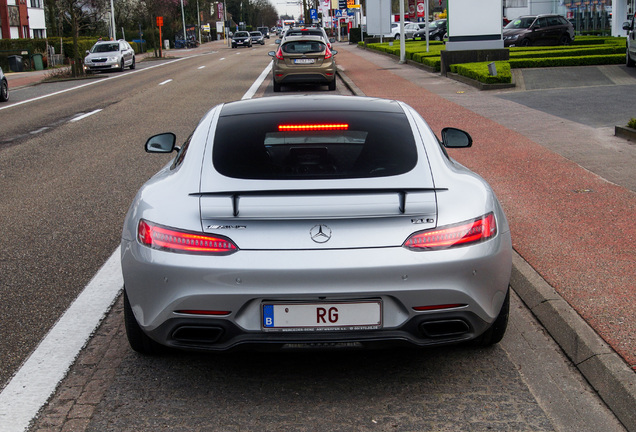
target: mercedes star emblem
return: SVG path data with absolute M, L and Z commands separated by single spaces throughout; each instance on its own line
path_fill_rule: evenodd
M 331 229 L 326 225 L 322 224 L 318 224 L 311 228 L 310 233 L 311 238 L 314 242 L 319 243 L 324 243 L 330 240 L 332 233 Z

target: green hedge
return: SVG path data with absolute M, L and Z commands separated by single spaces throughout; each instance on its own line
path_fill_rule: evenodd
M 497 71 L 497 75 L 493 76 L 489 75 L 488 65 L 492 62 L 484 62 L 461 64 L 455 64 L 450 66 L 451 72 L 488 84 L 507 83 L 512 83 L 511 65 L 505 61 L 496 61 L 495 64 Z
M 611 45 L 600 45 L 573 47 L 567 49 L 531 51 L 523 50 L 510 50 L 510 59 L 533 58 L 562 57 L 570 57 L 593 56 L 625 53 L 625 46 L 613 44 Z
M 614 64 L 622 64 L 626 61 L 625 53 L 620 54 L 597 55 L 587 56 L 559 57 L 518 59 L 511 58 L 509 61 L 511 68 L 527 68 L 548 67 L 571 66 L 599 65 Z

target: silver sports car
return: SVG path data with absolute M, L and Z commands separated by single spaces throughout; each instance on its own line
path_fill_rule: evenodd
M 416 111 L 399 101 L 341 96 L 282 96 L 220 104 L 209 111 L 183 145 L 175 146 L 175 136 L 169 132 L 149 138 L 145 150 L 154 153 L 176 152 L 176 157 L 140 189 L 126 216 L 121 242 L 126 330 L 133 350 L 153 354 L 165 346 L 190 350 L 269 349 L 288 349 L 380 346 L 395 344 L 426 346 L 472 341 L 484 346 L 499 342 L 506 331 L 509 307 L 508 287 L 511 270 L 511 237 L 506 217 L 493 191 L 483 179 L 449 157 L 446 148 L 471 147 L 472 139 L 466 132 L 452 128 L 443 129 L 440 141 Z

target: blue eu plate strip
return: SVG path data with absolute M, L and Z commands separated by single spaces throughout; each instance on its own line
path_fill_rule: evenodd
M 269 328 L 274 327 L 274 310 L 273 305 L 264 305 L 263 308 L 263 326 L 267 328 Z

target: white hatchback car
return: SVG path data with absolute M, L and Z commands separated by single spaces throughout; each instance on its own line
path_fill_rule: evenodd
M 127 66 L 131 69 L 135 69 L 136 63 L 134 49 L 124 40 L 116 41 L 99 41 L 88 51 L 86 51 L 86 56 L 84 60 L 84 67 L 87 72 L 105 71 L 114 70 L 123 71 Z

